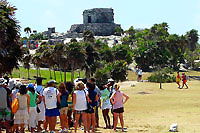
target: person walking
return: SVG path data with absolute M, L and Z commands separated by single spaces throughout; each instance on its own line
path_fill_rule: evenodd
M 176 81 L 177 85 L 178 83 L 178 87 L 180 90 L 180 86 L 181 76 L 179 74 L 179 72 L 177 72 Z
M 15 98 L 18 100 L 18 104 L 19 106 L 17 111 L 14 116 L 14 129 L 13 133 L 14 132 L 18 129 L 19 126 L 20 128 L 20 133 L 24 133 L 24 125 L 27 125 L 28 123 L 29 114 L 30 108 L 29 109 L 30 105 L 30 97 L 27 93 L 27 90 L 25 85 L 21 85 L 18 93 L 17 93 Z
M 108 129 L 112 128 L 111 127 L 109 114 L 109 110 L 112 108 L 112 104 L 111 106 L 109 95 L 110 95 L 110 91 L 108 90 L 106 85 L 101 85 L 100 87 L 101 93 L 101 97 L 100 97 L 102 105 L 101 103 L 101 107 L 103 116 L 106 126 L 105 128 Z
M 55 80 L 51 80 L 47 82 L 48 86 L 48 87 L 44 89 L 43 94 L 43 100 L 45 107 L 46 110 L 45 111 L 46 126 L 48 126 L 49 124 L 50 133 L 54 133 L 55 131 L 56 124 L 57 118 L 57 116 L 60 116 L 60 113 L 58 108 L 57 107 L 57 102 L 61 103 L 60 102 L 60 97 L 58 96 L 59 92 L 55 86 L 56 81 Z
M 185 73 L 183 71 L 182 76 L 182 81 L 183 81 L 181 89 L 183 89 L 183 88 L 185 85 L 187 90 L 188 89 L 188 85 L 186 84 L 187 80 L 187 77 Z
M 125 104 L 129 98 L 129 97 L 118 89 L 120 88 L 119 84 L 115 84 L 114 86 L 116 91 L 110 98 L 111 103 L 112 101 L 113 106 L 114 122 L 114 128 L 113 126 L 114 131 L 116 131 L 116 127 L 118 123 L 118 117 L 119 117 L 122 130 L 123 132 L 124 130 L 124 123 L 123 116 L 124 108 L 123 104 Z M 123 97 L 125 97 L 125 101 L 123 101 Z
M 74 125 L 75 133 L 77 132 L 77 127 L 79 122 L 80 116 L 81 115 L 82 115 L 82 119 L 84 127 L 84 132 L 86 133 L 87 125 L 87 116 L 86 112 L 87 110 L 87 106 L 86 95 L 87 95 L 84 90 L 85 87 L 83 82 L 81 81 L 80 81 L 76 83 L 76 91 L 74 91 L 73 96 L 73 111 L 75 114 L 75 123 Z
M 60 111 L 59 109 L 60 113 L 60 117 L 61 129 L 59 132 L 68 132 L 68 122 L 67 118 L 68 106 L 67 99 L 68 101 L 69 94 L 67 90 L 66 91 L 66 87 L 64 83 L 60 83 L 58 87 L 59 92 L 60 92 L 58 96 L 59 96 L 60 100 Z
M 36 120 L 37 112 L 36 108 L 38 103 L 40 103 L 42 98 L 41 97 L 40 95 L 36 93 L 34 84 L 32 83 L 30 83 L 27 88 L 28 89 L 28 93 L 30 97 L 30 104 L 29 102 L 30 106 L 29 121 L 29 127 L 31 130 L 31 132 L 35 132 L 36 126 Z M 38 98 L 38 102 L 37 100 Z

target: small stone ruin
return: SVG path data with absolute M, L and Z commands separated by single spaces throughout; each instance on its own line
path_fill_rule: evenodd
M 66 35 L 66 37 L 81 36 L 84 31 L 89 30 L 93 32 L 95 36 L 106 36 L 113 35 L 116 27 L 121 27 L 121 25 L 119 24 L 115 24 L 114 21 L 114 13 L 112 8 L 94 8 L 92 9 L 84 10 L 83 15 L 83 24 L 76 24 L 72 25 L 70 29 Z

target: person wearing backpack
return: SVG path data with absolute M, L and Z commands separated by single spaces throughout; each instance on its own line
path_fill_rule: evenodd
M 17 130 L 20 125 L 20 132 L 23 133 L 24 131 L 24 125 L 27 125 L 28 124 L 29 112 L 30 101 L 30 97 L 27 93 L 27 90 L 25 85 L 21 85 L 18 93 L 17 93 L 15 98 L 18 100 L 18 109 L 14 116 L 14 133 L 16 129 Z
M 87 101 L 88 103 L 87 118 L 87 126 L 88 132 L 90 132 L 91 120 L 92 122 L 92 132 L 95 132 L 95 126 L 96 122 L 95 117 L 95 109 L 93 109 L 97 106 L 97 102 L 99 99 L 99 97 L 96 91 L 94 91 L 95 89 L 95 83 L 89 83 L 89 81 L 86 85 L 88 89 Z

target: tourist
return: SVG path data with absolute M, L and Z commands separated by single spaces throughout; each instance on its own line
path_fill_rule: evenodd
M 68 123 L 67 116 L 68 108 L 68 104 L 67 102 L 69 94 L 67 90 L 66 91 L 66 87 L 64 83 L 60 83 L 58 87 L 59 92 L 60 92 L 58 96 L 60 97 L 60 111 L 59 109 L 60 113 L 60 120 L 61 128 L 60 132 L 68 132 Z
M 84 127 L 84 132 L 86 132 L 87 126 L 87 115 L 86 113 L 87 107 L 86 94 L 84 90 L 85 87 L 83 82 L 81 81 L 80 81 L 76 83 L 76 87 L 75 87 L 76 89 L 73 94 L 73 112 L 75 112 L 75 121 L 74 128 L 76 133 L 77 131 L 77 127 L 79 122 L 80 116 L 81 115 L 82 115 L 82 119 Z
M 72 82 L 67 82 L 65 83 L 66 87 L 66 88 L 69 94 L 68 101 L 67 100 L 68 106 L 68 110 L 67 114 L 68 124 L 69 130 L 71 126 L 72 127 L 73 127 L 72 112 L 72 104 L 73 106 L 72 102 L 72 98 L 74 85 Z
M 179 90 L 180 89 L 180 85 L 181 77 L 179 74 L 179 72 L 177 72 L 176 82 L 178 85 Z
M 90 131 L 91 121 L 92 123 L 92 132 L 95 132 L 95 127 L 96 123 L 95 118 L 95 109 L 97 105 L 97 101 L 99 100 L 99 96 L 98 96 L 96 91 L 94 91 L 95 89 L 95 84 L 93 83 L 87 83 L 86 85 L 88 89 L 87 102 L 88 102 L 87 117 L 87 128 L 89 133 Z
M 185 73 L 183 71 L 182 76 L 182 81 L 183 81 L 181 89 L 183 89 L 183 88 L 185 85 L 187 90 L 188 88 L 188 87 L 186 83 L 187 81 L 187 77 Z
M 6 86 L 6 82 L 7 82 L 4 78 L 0 78 L 0 106 L 1 104 L 0 109 L 0 131 L 1 133 L 1 128 L 5 127 L 6 128 L 6 132 L 11 132 L 11 129 L 9 123 L 11 120 L 11 111 L 10 102 L 9 100 L 11 92 Z
M 140 66 L 138 66 L 138 71 L 137 73 L 138 77 L 138 81 L 137 79 L 138 82 L 142 81 L 142 70 Z
M 44 126 L 45 120 L 45 109 L 43 99 L 41 99 L 41 102 L 37 104 L 37 108 L 38 108 L 36 120 L 37 120 L 37 125 L 38 123 L 37 127 L 37 131 L 40 131 L 38 132 L 42 131 L 41 124 L 43 124 Z M 36 81 L 36 91 L 42 98 L 43 94 L 43 91 L 44 89 L 42 85 L 42 78 L 37 78 Z
M 47 127 L 49 124 L 50 133 L 54 133 L 55 131 L 56 124 L 57 118 L 57 116 L 60 116 L 60 113 L 58 108 L 57 107 L 57 102 L 61 102 L 60 101 L 59 95 L 58 97 L 59 92 L 55 87 L 56 80 L 55 82 L 55 80 L 52 80 L 48 81 L 48 87 L 44 89 L 43 94 L 43 100 L 45 107 L 46 124 L 45 131 Z
M 123 115 L 124 109 L 123 104 L 125 104 L 129 98 L 129 97 L 118 89 L 120 88 L 119 84 L 115 84 L 114 86 L 116 91 L 110 98 L 111 103 L 112 101 L 113 106 L 114 122 L 114 131 L 116 131 L 116 127 L 118 122 L 118 117 L 119 117 L 121 125 L 122 131 L 124 131 L 124 124 Z M 125 97 L 125 101 L 123 101 L 123 97 Z
M 96 127 L 99 127 L 99 116 L 98 109 L 100 105 L 100 99 L 97 101 L 97 102 L 95 110 L 95 117 L 96 123 Z M 95 90 L 94 90 L 97 94 L 99 98 L 100 98 L 101 95 L 100 90 L 96 84 L 95 86 Z M 91 78 L 87 81 L 90 83 L 94 83 L 95 84 L 96 83 L 95 78 Z
M 18 101 L 18 105 L 19 105 L 18 109 L 14 116 L 14 133 L 18 128 L 19 126 L 20 128 L 20 132 L 23 133 L 24 133 L 24 125 L 27 125 L 28 123 L 29 114 L 30 108 L 29 109 L 30 103 L 30 97 L 27 93 L 27 90 L 25 85 L 21 85 L 19 91 L 20 92 L 16 94 L 16 97 Z
M 16 82 L 15 90 L 14 88 L 12 91 L 12 101 L 13 101 L 16 95 L 19 91 L 20 87 L 22 84 L 21 82 Z
M 102 102 L 100 103 L 102 103 L 101 106 L 103 116 L 106 126 L 105 128 L 108 129 L 108 128 L 110 129 L 111 127 L 109 114 L 109 110 L 113 107 L 111 105 L 109 96 L 110 94 L 109 90 L 108 90 L 106 85 L 102 85 L 100 86 L 101 94 L 101 98 L 100 98 Z
M 29 102 L 30 106 L 29 121 L 29 128 L 31 128 L 31 132 L 34 132 L 36 127 L 36 123 L 37 109 L 36 111 L 37 104 L 41 102 L 41 96 L 35 92 L 35 87 L 33 83 L 30 83 L 27 88 L 28 89 L 28 93 L 30 97 L 30 104 Z M 36 100 L 39 99 L 38 101 Z

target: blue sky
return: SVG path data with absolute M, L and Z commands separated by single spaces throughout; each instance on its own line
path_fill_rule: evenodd
M 79 24 L 83 23 L 82 13 L 85 9 L 98 8 L 113 8 L 115 16 L 115 23 L 121 24 L 122 28 L 126 30 L 131 26 L 135 28 L 150 28 L 153 24 L 158 23 L 167 22 L 170 28 L 169 31 L 171 33 L 175 33 L 181 35 L 192 29 L 196 29 L 200 32 L 200 0 L 6 0 L 18 8 L 16 15 L 17 20 L 20 22 L 22 36 L 25 36 L 23 29 L 28 26 L 33 30 L 40 32 L 47 30 L 47 27 L 56 27 L 56 32 L 65 32 L 69 30 L 72 24 Z

